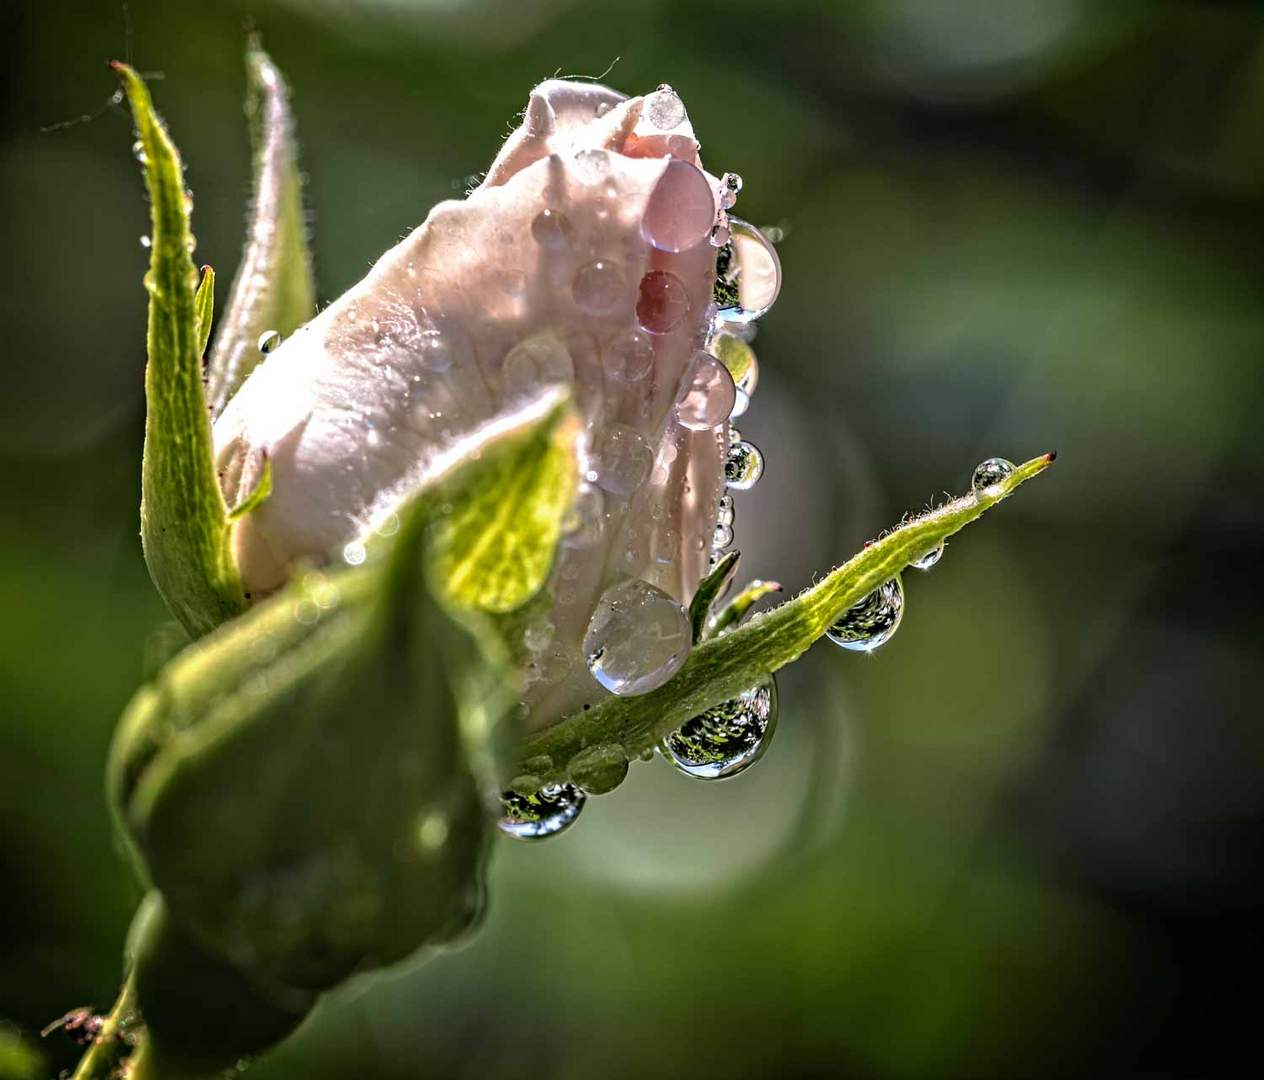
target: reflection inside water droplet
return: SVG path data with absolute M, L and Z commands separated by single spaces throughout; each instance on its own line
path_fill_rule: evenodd
M 736 391 L 732 378 L 723 364 L 709 353 L 699 352 L 695 356 L 689 375 L 676 402 L 676 417 L 683 427 L 699 431 L 715 428 L 729 417 L 733 409 Z
M 608 589 L 599 600 L 585 635 L 583 649 L 590 671 L 599 683 L 613 693 L 626 696 L 646 693 L 668 681 L 686 660 L 691 644 L 691 627 L 684 607 L 656 586 L 639 579 L 628 579 Z
M 919 570 L 926 571 L 932 568 L 939 562 L 943 555 L 945 547 L 945 542 L 941 540 L 938 545 L 917 559 L 911 562 L 910 565 Z
M 898 628 L 904 609 L 904 594 L 900 578 L 896 576 L 886 582 L 844 613 L 826 632 L 830 640 L 848 650 L 866 652 L 874 650 L 889 640 Z
M 646 331 L 653 334 L 669 333 L 681 324 L 688 315 L 689 305 L 687 288 L 678 276 L 667 271 L 651 271 L 641 278 L 636 309 L 638 323 Z
M 745 771 L 762 757 L 771 741 L 778 720 L 779 706 L 775 677 L 769 676 L 767 681 L 718 706 L 712 708 L 693 718 L 665 738 L 662 743 L 663 752 L 681 772 L 699 779 L 725 779 Z
M 729 237 L 718 251 L 714 295 L 718 308 L 717 318 L 723 322 L 744 323 L 763 316 L 776 300 L 781 284 L 780 260 L 774 247 L 758 229 L 739 218 L 729 215 L 728 220 Z
M 695 247 L 711 231 L 716 215 L 715 197 L 710 184 L 701 170 L 690 163 L 673 159 L 668 162 L 647 202 L 642 222 L 642 232 L 646 240 L 659 250 L 675 253 Z
M 971 481 L 972 492 L 977 495 L 1015 471 L 1016 466 L 1005 458 L 995 457 L 981 462 L 974 471 Z
M 762 453 L 750 442 L 742 440 L 730 446 L 725 463 L 725 481 L 728 486 L 739 491 L 748 490 L 754 486 L 762 476 L 764 465 Z
M 545 785 L 535 794 L 525 795 L 511 791 L 501 794 L 502 815 L 498 823 L 499 829 L 508 836 L 524 840 L 543 839 L 558 835 L 575 822 L 588 797 L 571 783 Z

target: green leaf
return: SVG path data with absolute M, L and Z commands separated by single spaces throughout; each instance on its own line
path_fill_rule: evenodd
M 723 556 L 699 584 L 689 607 L 689 613 L 692 629 L 692 640 L 695 645 L 702 640 L 708 619 L 715 601 L 731 584 L 740 556 L 740 552 L 732 551 Z
M 498 422 L 514 434 L 505 434 L 507 453 L 499 454 L 495 462 L 474 460 L 458 466 L 446 485 L 450 509 L 443 520 L 438 539 L 437 576 L 457 604 L 501 614 L 519 608 L 538 592 L 549 574 L 564 518 L 575 497 L 578 473 L 576 458 L 580 426 L 567 397 L 553 395 L 527 410 Z M 467 451 L 457 447 L 458 462 Z M 539 421 L 525 423 L 534 412 Z
M 107 775 L 110 802 L 147 880 L 157 889 L 184 951 L 196 944 L 207 985 L 265 987 L 280 1007 L 278 1031 L 293 1021 L 292 993 L 326 990 L 356 970 L 387 964 L 462 933 L 482 912 L 484 860 L 494 798 L 506 782 L 513 747 L 511 669 L 490 615 L 456 604 L 444 577 L 446 543 L 486 548 L 469 521 L 448 511 L 501 493 L 544 535 L 556 535 L 571 505 L 558 496 L 559 446 L 572 455 L 577 421 L 565 400 L 553 396 L 484 428 L 443 474 L 400 509 L 400 527 L 360 566 L 309 574 L 185 650 L 133 698 L 116 735 Z M 157 1040 L 178 1046 L 188 1037 L 180 1015 L 146 1003 L 146 986 L 161 996 L 180 967 L 162 947 L 143 961 L 154 969 L 137 975 L 140 1005 Z M 506 536 L 498 515 L 483 519 L 492 536 Z M 153 1012 L 170 1017 L 166 1031 L 155 1029 Z
M 260 360 L 259 337 L 270 329 L 287 336 L 315 315 L 315 291 L 302 204 L 302 187 L 286 82 L 254 38 L 247 49 L 247 111 L 252 139 L 254 194 L 242 261 L 232 285 L 224 319 L 218 331 L 208 367 L 208 395 L 216 417 Z
M 209 341 L 213 319 L 215 274 L 212 266 L 204 265 L 201 269 L 202 276 L 194 296 L 194 304 L 197 323 L 197 349 L 199 357 L 204 357 Z
M 129 66 L 115 62 L 112 66 L 119 75 L 134 116 L 152 214 L 151 262 L 145 281 L 149 296 L 146 384 L 147 409 L 142 477 L 141 533 L 145 556 L 152 578 L 171 611 L 194 637 L 202 635 L 245 609 L 245 600 L 228 542 L 228 520 L 214 468 L 210 426 L 202 385 L 201 345 L 204 339 L 203 314 L 210 311 L 209 280 L 205 279 L 201 302 L 195 299 L 196 272 L 189 253 L 192 243 L 182 164 L 177 150 L 155 112 L 145 84 Z
M 756 367 L 755 353 L 748 343 L 732 334 L 723 333 L 716 336 L 709 347 L 712 352 L 727 369 L 735 384 L 740 386 L 751 374 Z
M 767 581 L 757 579 L 748 584 L 736 597 L 710 620 L 705 630 L 704 638 L 716 637 L 740 623 L 750 609 L 767 595 L 783 590 L 779 582 Z
M 273 480 L 272 465 L 270 457 L 265 450 L 262 454 L 262 466 L 258 480 L 253 489 L 241 502 L 228 513 L 229 520 L 235 522 L 259 507 L 268 499 L 272 492 Z
M 984 491 L 956 499 L 893 530 L 793 599 L 695 647 L 683 667 L 668 683 L 650 693 L 628 698 L 609 697 L 588 711 L 574 714 L 528 739 L 518 753 L 520 762 L 550 762 L 550 768 L 519 769 L 538 778 L 541 784 L 566 781 L 568 762 L 587 746 L 620 744 L 629 759 L 656 746 L 662 738 L 707 709 L 723 703 L 767 679 L 770 674 L 795 660 L 847 610 L 914 561 L 981 515 L 1053 463 L 1053 454 L 1029 461 Z

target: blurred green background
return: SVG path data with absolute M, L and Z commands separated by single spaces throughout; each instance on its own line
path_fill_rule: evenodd
M 272 3 L 10 1 L 3 6 L 0 315 L 5 352 L 0 428 L 0 1078 L 54 1075 L 78 1054 L 68 1037 L 37 1032 L 70 1007 L 113 1000 L 122 940 L 138 892 L 112 842 L 102 796 L 103 757 L 115 718 L 143 673 L 145 639 L 165 615 L 147 579 L 137 539 L 147 212 L 127 121 L 103 61 L 126 54 L 145 72 L 189 166 L 200 258 L 232 276 L 248 192 L 242 29 L 252 19 L 293 85 L 322 298 L 335 298 L 387 247 L 487 165 L 534 82 L 557 73 L 595 75 L 630 93 L 670 81 L 687 103 L 710 169 L 744 176 L 739 214 L 782 229 L 783 298 L 760 326 L 761 385 L 742 428 L 769 459 L 761 485 L 736 500 L 744 570 L 797 588 L 942 490 L 963 491 L 979 458 L 1061 452 L 1056 469 L 954 543 L 933 573 L 905 575 L 909 606 L 900 634 L 872 658 L 820 645 L 781 679 L 782 717 L 775 744 L 757 770 L 729 784 L 691 783 L 658 760 L 589 808 L 571 833 L 538 847 L 499 841 L 489 925 L 470 947 L 344 989 L 253 1076 L 278 1077 L 687 1076 L 1241 1076 L 1262 1065 L 1252 993 L 1264 955 L 1264 731 L 1259 722 L 1264 459 L 1255 418 L 1264 399 L 1264 9 L 1258 4 L 947 0 L 579 3 L 574 0 L 278 0 Z

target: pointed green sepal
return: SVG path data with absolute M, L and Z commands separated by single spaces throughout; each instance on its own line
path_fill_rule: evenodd
M 704 631 L 703 638 L 713 638 L 729 630 L 740 623 L 753 606 L 770 594 L 782 591 L 781 583 L 773 581 L 766 581 L 757 579 L 748 584 L 737 596 L 710 619 Z
M 717 599 L 729 588 L 734 577 L 741 552 L 734 551 L 724 554 L 698 586 L 689 607 L 689 614 L 692 630 L 692 640 L 695 645 L 702 640 L 712 608 Z
M 253 151 L 253 198 L 241 264 L 236 274 L 208 366 L 208 394 L 213 416 L 217 416 L 261 359 L 259 344 L 262 335 L 274 330 L 284 338 L 315 315 L 315 292 L 302 200 L 302 190 L 288 89 L 283 76 L 253 37 L 246 53 L 247 87 L 246 107 Z
M 1024 483 L 1045 470 L 1053 461 L 1052 453 L 1029 461 L 982 491 L 953 500 L 894 529 L 795 598 L 695 647 L 683 667 L 671 680 L 654 691 L 634 697 L 608 697 L 590 710 L 572 715 L 527 739 L 519 752 L 519 762 L 551 762 L 550 769 L 527 769 L 541 784 L 565 782 L 569 762 L 587 746 L 615 744 L 621 746 L 628 759 L 652 750 L 663 738 L 689 720 L 764 682 L 770 674 L 795 660 L 851 607 L 948 537 L 985 513 Z
M 197 274 L 190 256 L 192 240 L 183 168 L 177 149 L 154 111 L 146 85 L 129 66 L 116 62 L 111 65 L 120 78 L 133 113 L 138 137 L 138 152 L 150 198 L 152 218 L 151 259 L 145 282 L 149 295 L 146 385 L 147 412 L 142 477 L 141 533 L 146 561 L 156 586 L 174 615 L 196 638 L 245 610 L 245 600 L 228 542 L 228 518 L 214 469 L 210 424 L 202 384 L 201 348 L 210 308 L 210 281 L 206 277 L 200 302 L 196 288 Z

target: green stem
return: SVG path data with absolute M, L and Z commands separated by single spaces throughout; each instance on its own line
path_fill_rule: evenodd
M 135 1020 L 135 997 L 133 979 L 129 974 L 111 1011 L 105 1020 L 98 1034 L 80 1062 L 73 1076 L 73 1080 L 107 1080 L 125 1055 L 128 1045 L 124 1038 L 125 1029 Z

